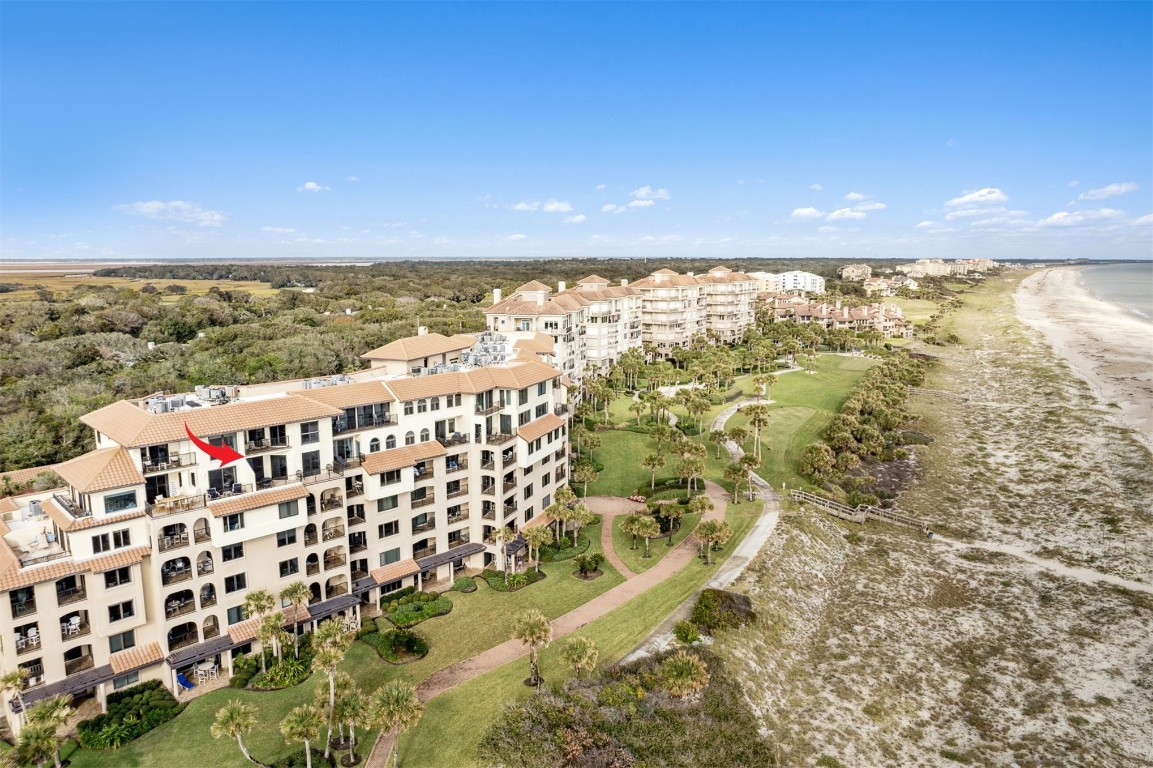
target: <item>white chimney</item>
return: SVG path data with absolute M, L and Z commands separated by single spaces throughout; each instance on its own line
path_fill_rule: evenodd
M 628 280 L 622 278 L 620 281 L 620 286 L 625 288 L 628 284 Z
M 428 334 L 428 326 L 418 326 L 417 331 L 417 336 L 423 336 Z
M 493 288 L 493 303 L 496 304 L 501 302 L 502 298 L 502 288 Z
M 546 291 L 537 291 L 536 294 L 536 304 L 539 306 L 543 306 L 545 299 Z
M 566 281 L 558 281 L 558 293 L 564 292 L 566 289 Z
M 691 277 L 695 275 L 694 271 L 688 271 L 686 274 Z

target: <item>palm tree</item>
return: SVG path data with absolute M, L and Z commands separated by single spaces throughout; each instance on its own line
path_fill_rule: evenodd
M 660 504 L 657 508 L 657 515 L 668 522 L 668 529 L 669 535 L 667 541 L 667 546 L 672 548 L 674 526 L 686 510 L 678 504 Z M 697 499 L 703 497 L 693 497 Z
M 660 526 L 656 519 L 649 515 L 644 515 L 639 517 L 636 523 L 637 534 L 645 539 L 645 558 L 651 557 L 650 550 L 650 539 L 660 534 Z
M 768 394 L 771 387 L 776 384 L 778 380 L 776 375 L 771 374 L 762 374 L 754 377 L 753 382 L 760 392 L 761 399 L 765 400 L 769 399 Z
M 747 477 L 747 472 L 743 466 L 738 462 L 733 462 L 725 466 L 723 472 L 723 476 L 726 481 L 732 482 L 734 486 L 733 495 L 733 502 L 737 503 L 740 485 Z
M 745 427 L 735 426 L 728 429 L 726 433 L 729 440 L 733 441 L 739 447 L 749 439 L 749 431 Z
M 530 658 L 530 673 L 529 684 L 536 686 L 541 682 L 538 665 L 538 649 L 547 647 L 552 639 L 552 627 L 545 615 L 536 609 L 529 609 L 520 613 L 514 618 L 512 638 L 520 641 L 529 648 Z
M 641 466 L 646 469 L 651 471 L 651 475 L 650 490 L 655 489 L 655 478 L 656 472 L 664 466 L 666 462 L 665 458 L 659 454 L 647 454 L 641 461 Z
M 214 739 L 219 739 L 225 736 L 235 738 L 244 757 L 250 762 L 256 762 L 250 755 L 243 741 L 243 737 L 252 731 L 255 726 L 257 713 L 255 707 L 246 704 L 239 700 L 232 700 L 216 712 L 215 719 L 210 728 L 210 732 Z
M 57 736 L 58 730 L 66 724 L 74 712 L 71 706 L 71 696 L 55 695 L 36 704 L 28 713 L 28 723 L 34 726 L 42 726 L 49 729 L 53 738 L 53 751 L 52 755 L 56 768 L 61 768 L 61 761 L 59 748 L 60 742 Z
M 303 743 L 306 757 L 306 768 L 312 768 L 311 742 L 317 738 L 324 723 L 324 712 L 322 708 L 314 705 L 305 704 L 297 707 L 290 711 L 280 724 L 280 731 L 288 743 Z
M 245 617 L 262 617 L 275 607 L 275 598 L 267 590 L 259 589 L 248 592 L 245 596 L 242 607 Z M 261 671 L 266 673 L 266 664 L 264 648 L 262 644 L 261 653 Z
M 281 655 L 282 642 L 287 641 L 287 634 L 283 629 L 285 618 L 283 612 L 279 611 L 265 616 L 258 630 L 258 637 L 261 643 L 262 655 L 262 665 L 264 655 L 263 651 L 266 647 L 271 646 L 274 654 L 274 658 L 279 662 Z
M 586 525 L 591 524 L 596 521 L 596 516 L 592 513 L 588 506 L 582 503 L 578 503 L 573 506 L 571 510 L 571 516 L 568 521 L 572 529 L 573 535 L 573 543 L 574 549 L 577 545 L 580 528 Z
M 696 535 L 704 551 L 706 558 L 706 563 L 711 565 L 711 553 L 712 545 L 716 538 L 720 522 L 713 520 L 699 522 L 696 531 Z
M 599 656 L 599 651 L 594 640 L 588 637 L 580 636 L 570 636 L 564 643 L 561 650 L 562 659 L 574 668 L 575 677 L 579 679 L 583 671 L 595 669 Z
M 661 674 L 663 686 L 675 697 L 684 697 L 706 686 L 709 681 L 707 666 L 698 656 L 682 649 L 664 661 L 661 667 Z
M 306 583 L 302 581 L 297 581 L 290 584 L 281 591 L 280 598 L 288 601 L 294 608 L 293 634 L 294 650 L 294 656 L 299 657 L 299 622 L 295 620 L 300 614 L 300 609 L 308 605 L 311 600 L 312 594 Z
M 509 571 L 507 564 L 508 553 L 507 552 L 507 545 L 515 541 L 518 535 L 517 532 L 506 526 L 503 526 L 495 532 L 494 537 L 495 542 L 498 548 L 498 559 L 499 559 L 506 586 L 508 585 Z
M 29 669 L 22 667 L 18 667 L 0 677 L 0 693 L 10 693 L 19 706 L 21 713 L 25 711 L 24 703 L 22 694 L 30 674 Z
M 640 426 L 642 417 L 647 408 L 646 404 L 639 400 L 633 400 L 628 407 L 629 410 L 635 414 L 638 427 Z
M 313 634 L 313 644 L 314 654 L 312 662 L 312 669 L 324 671 L 329 681 L 329 692 L 327 710 L 327 733 L 325 751 L 325 760 L 329 757 L 335 705 L 336 685 L 335 677 L 337 668 L 351 643 L 351 634 L 344 632 L 342 626 L 331 619 L 320 624 Z
M 56 733 L 52 726 L 44 724 L 28 724 L 21 731 L 15 750 L 16 764 L 23 767 L 34 766 L 41 768 L 57 754 L 58 744 Z
M 644 512 L 636 512 L 623 517 L 620 522 L 619 526 L 621 531 L 627 534 L 631 535 L 631 540 L 630 549 L 634 551 L 637 547 L 637 538 L 639 534 L 638 521 L 643 517 L 649 516 Z
M 677 464 L 677 472 L 680 477 L 684 479 L 690 495 L 695 491 L 695 478 L 704 472 L 704 461 L 698 457 L 690 456 L 683 459 Z
M 754 470 L 759 466 L 760 462 L 755 456 L 747 455 L 743 455 L 738 461 L 738 463 L 746 474 L 746 487 L 748 491 L 749 499 L 752 500 L 753 496 L 753 484 L 752 482 Z
M 688 507 L 689 512 L 703 514 L 708 511 L 714 509 L 714 504 L 711 498 L 706 495 L 693 497 L 689 500 Z
M 574 481 L 582 484 L 582 497 L 587 497 L 587 487 L 590 482 L 594 482 L 597 478 L 599 473 L 591 463 L 580 463 L 574 469 L 572 475 Z
M 391 680 L 371 695 L 370 705 L 374 711 L 377 721 L 384 729 L 397 731 L 397 746 L 393 747 L 394 768 L 398 767 L 399 736 L 419 720 L 423 709 L 423 704 L 417 696 L 413 687 L 400 680 Z
M 720 458 L 720 454 L 728 437 L 724 430 L 714 429 L 708 433 L 708 441 L 716 447 L 715 455 L 716 460 Z
M 524 537 L 529 550 L 529 557 L 532 559 L 534 549 L 536 553 L 535 564 L 536 571 L 539 573 L 540 567 L 540 553 L 541 547 L 552 543 L 554 539 L 553 529 L 546 525 L 539 525 L 534 527 L 528 528 L 522 531 L 522 536 Z
M 747 406 L 743 409 L 750 423 L 754 430 L 754 453 L 757 457 L 759 462 L 761 457 L 760 446 L 760 433 L 761 429 L 769 424 L 769 411 L 768 406 L 759 403 Z
M 349 726 L 349 739 L 348 744 L 349 754 L 348 763 L 353 764 L 356 744 L 356 727 L 371 728 L 376 719 L 376 712 L 369 704 L 369 699 L 349 677 L 348 685 L 343 688 L 337 706 L 340 722 Z

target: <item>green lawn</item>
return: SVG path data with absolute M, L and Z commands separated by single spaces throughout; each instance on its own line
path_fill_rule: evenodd
M 922 323 L 938 310 L 939 306 L 936 302 L 924 299 L 918 299 L 895 297 L 890 297 L 882 301 L 898 305 L 902 309 L 905 319 L 915 323 Z
M 631 549 L 632 536 L 621 531 L 620 525 L 622 518 L 618 516 L 613 523 L 613 542 L 615 551 L 624 563 L 635 573 L 639 573 L 657 564 L 670 549 L 667 538 L 652 541 L 650 547 L 651 558 L 644 558 L 644 541 L 638 537 L 636 550 Z M 681 517 L 679 529 L 673 534 L 672 541 L 674 546 L 688 536 L 696 526 L 701 517 L 699 513 L 690 513 Z
M 521 659 L 483 675 L 430 701 L 418 726 L 401 739 L 401 764 L 423 768 L 469 768 L 477 765 L 476 749 L 485 731 L 498 716 L 503 705 L 532 694 L 522 683 L 528 672 L 528 660 Z M 636 599 L 584 627 L 579 634 L 593 638 L 598 644 L 601 664 L 612 663 L 630 652 L 674 610 L 702 586 L 736 544 L 743 539 L 761 511 L 760 503 L 729 505 L 726 518 L 734 528 L 734 537 L 721 552 L 715 553 L 712 567 L 696 559 L 680 572 Z M 572 675 L 560 660 L 558 643 L 541 652 L 541 674 L 550 682 L 560 683 Z
M 596 433 L 602 442 L 595 455 L 605 467 L 596 480 L 588 485 L 588 495 L 608 495 L 627 496 L 633 494 L 641 484 L 649 485 L 652 474 L 641 466 L 640 461 L 646 455 L 655 451 L 655 447 L 648 435 L 626 431 L 609 430 Z M 579 494 L 582 489 L 581 484 L 572 482 L 573 489 Z M 658 472 L 658 477 L 671 474 L 671 467 L 662 472 Z

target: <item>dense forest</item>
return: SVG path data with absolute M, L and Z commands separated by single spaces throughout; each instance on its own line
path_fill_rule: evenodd
M 0 472 L 64 461 L 93 447 L 90 432 L 77 417 L 119 399 L 160 391 L 186 391 L 199 384 L 250 383 L 330 374 L 362 368 L 360 353 L 413 333 L 420 324 L 443 334 L 481 330 L 493 287 L 509 291 L 529 280 L 573 282 L 593 272 L 611 280 L 639 278 L 659 268 L 704 272 L 718 260 L 645 262 L 622 260 L 467 262 L 390 262 L 361 267 L 258 264 L 165 264 L 100 270 L 97 275 L 130 278 L 121 286 L 80 285 L 66 292 L 38 291 L 35 301 L 0 301 Z M 203 295 L 188 294 L 180 284 L 159 289 L 148 280 L 254 280 L 284 289 L 269 297 L 213 288 Z M 808 269 L 832 278 L 841 261 L 728 260 L 725 265 L 740 270 Z

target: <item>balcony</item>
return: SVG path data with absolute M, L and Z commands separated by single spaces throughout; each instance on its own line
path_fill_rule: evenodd
M 507 403 L 501 402 L 494 403 L 489 406 L 476 405 L 475 413 L 482 416 L 494 414 L 498 412 L 504 408 Z
M 201 595 L 200 606 L 201 609 L 217 605 L 217 597 L 214 591 L 211 595 Z
M 516 501 L 506 501 L 503 507 L 503 514 L 507 516 L 516 512 L 518 507 Z
M 450 514 L 447 518 L 447 524 L 451 525 L 468 520 L 470 516 L 469 509 L 466 507 L 456 514 Z
M 61 622 L 61 640 L 66 641 L 72 638 L 89 635 L 91 631 L 90 623 L 86 620 L 81 620 L 74 624 L 70 622 Z
M 354 582 L 359 580 L 368 576 L 368 572 L 364 567 L 359 567 L 351 571 L 351 577 Z
M 43 665 L 38 663 L 31 664 L 20 664 L 19 668 L 27 670 L 28 674 L 26 685 L 29 689 L 44 685 L 45 681 Z
M 211 532 L 207 529 L 194 529 L 194 543 L 201 543 L 210 541 L 211 537 Z
M 170 455 L 166 460 L 154 462 L 146 458 L 143 464 L 143 475 L 150 475 L 167 472 L 197 465 L 197 457 L 195 453 L 183 453 Z
M 331 586 L 326 589 L 326 599 L 330 599 L 337 596 L 344 594 L 348 591 L 348 585 L 342 582 L 342 583 Z
M 246 494 L 252 492 L 255 487 L 251 484 L 232 483 L 219 490 L 214 488 L 210 488 L 207 494 L 209 501 L 215 501 L 224 498 Z
M 334 435 L 338 435 L 373 428 L 389 426 L 394 426 L 398 423 L 389 413 L 377 416 L 353 419 L 343 418 L 335 418 L 332 422 L 332 430 Z
M 42 647 L 42 641 L 39 634 L 33 635 L 24 635 L 16 634 L 16 649 L 17 655 L 22 655 L 26 653 L 38 650 Z
M 446 463 L 446 468 L 445 470 L 446 474 L 450 474 L 461 471 L 466 470 L 470 464 L 466 458 L 462 458 L 455 461 Z
M 276 439 L 272 440 L 264 439 L 246 442 L 246 455 L 251 455 L 273 451 L 286 450 L 291 447 L 287 439 Z
M 491 433 L 485 437 L 485 444 L 496 445 L 500 445 L 512 440 L 515 436 L 515 434 L 498 433 Z
M 459 445 L 469 443 L 469 435 L 467 434 L 458 432 L 450 436 L 437 436 L 436 439 L 443 447 L 448 448 Z
M 416 499 L 412 499 L 410 504 L 411 508 L 416 509 L 434 503 L 436 495 L 431 493 L 422 498 Z
M 347 558 L 343 555 L 334 555 L 332 556 L 328 556 L 324 558 L 324 569 L 329 570 L 343 565 L 347 562 Z
M 173 636 L 168 643 L 170 653 L 180 649 L 194 645 L 199 641 L 198 636 L 196 632 L 190 632 L 185 634 Z
M 304 536 L 304 545 L 309 546 L 316 545 L 318 542 L 318 538 L 315 532 L 313 533 L 306 533 Z
M 554 409 L 554 414 L 559 417 L 563 417 L 569 413 L 569 407 L 566 403 L 561 405 L 557 405 Z
M 189 580 L 193 577 L 193 570 L 190 568 L 167 570 L 162 575 L 162 585 L 167 586 Z
M 326 511 L 333 510 L 342 508 L 344 505 L 344 501 L 342 497 L 336 496 L 334 497 L 322 498 L 320 504 L 320 511 Z
M 343 538 L 345 535 L 345 528 L 342 526 L 336 526 L 334 527 L 323 529 L 322 535 L 323 541 L 330 541 L 339 538 Z M 306 545 L 307 543 L 307 535 L 306 537 Z
M 212 560 L 205 560 L 198 563 L 196 567 L 198 577 L 199 576 L 203 576 L 214 572 L 214 564 Z
M 494 482 L 493 484 L 482 486 L 481 493 L 485 495 L 495 496 L 495 490 L 496 486 Z
M 451 550 L 466 544 L 470 543 L 470 538 L 467 534 L 454 540 L 450 540 L 448 543 L 448 550 Z
M 494 506 L 492 508 L 484 510 L 482 514 L 482 519 L 491 520 L 495 521 L 496 517 L 496 510 Z
M 567 457 L 567 451 L 564 447 L 554 452 L 554 460 L 559 461 Z
M 87 518 L 92 516 L 91 510 L 85 509 L 76 503 L 71 498 L 58 494 L 53 494 L 53 501 L 73 517 L 79 519 Z
M 367 521 L 363 514 L 349 512 L 347 516 L 347 523 L 349 527 L 363 524 Z
M 454 498 L 469 494 L 469 488 L 467 484 L 463 484 L 455 490 L 451 490 L 446 493 L 447 498 Z
M 334 457 L 334 465 L 346 471 L 347 470 L 357 468 L 362 465 L 363 457 L 358 455 L 356 456 L 344 457 L 338 456 Z
M 37 607 L 35 599 L 31 599 L 24 601 L 16 601 L 11 603 L 11 608 L 14 618 L 19 618 L 37 613 Z
M 495 467 L 495 460 L 490 459 L 490 460 L 482 463 L 481 468 L 483 470 L 493 470 Z
M 517 482 L 515 478 L 511 480 L 505 480 L 503 483 L 503 492 L 506 493 L 513 490 L 517 487 Z
M 516 464 L 517 460 L 517 455 L 515 450 L 506 450 L 502 455 L 502 465 L 505 467 Z
M 345 490 L 346 498 L 351 499 L 362 496 L 364 492 L 364 486 L 362 481 L 358 479 L 354 479 L 351 484 L 346 484 Z
M 158 548 L 159 552 L 166 552 L 185 547 L 189 545 L 189 537 L 186 531 L 177 535 L 162 536 L 158 537 Z
M 433 530 L 436 528 L 436 523 L 434 519 L 418 524 L 412 524 L 412 533 L 415 534 L 421 533 Z
M 306 575 L 311 576 L 318 574 L 320 571 L 320 567 L 318 563 L 314 562 L 306 563 Z
M 219 626 L 215 624 L 210 624 L 203 629 L 203 640 L 206 641 L 219 636 L 220 632 Z
M 296 471 L 296 477 L 298 481 L 308 485 L 335 480 L 343 477 L 343 470 L 334 465 L 330 464 L 324 471 L 316 470 L 311 470 L 307 473 L 300 471 Z
M 206 508 L 208 499 L 206 494 L 165 498 L 157 497 L 152 503 L 146 503 L 145 510 L 150 517 L 159 518 L 192 510 Z
M 417 560 L 436 554 L 437 550 L 435 544 L 418 549 L 414 549 L 413 552 L 412 557 Z
M 365 538 L 360 538 L 350 541 L 349 548 L 350 553 L 358 553 L 367 550 L 367 542 Z
M 65 660 L 65 669 L 66 675 L 72 675 L 77 673 L 94 667 L 94 660 L 92 654 L 86 654 L 75 658 Z
M 56 588 L 58 605 L 62 607 L 70 604 L 87 599 L 86 589 L 83 585 L 78 587 Z

